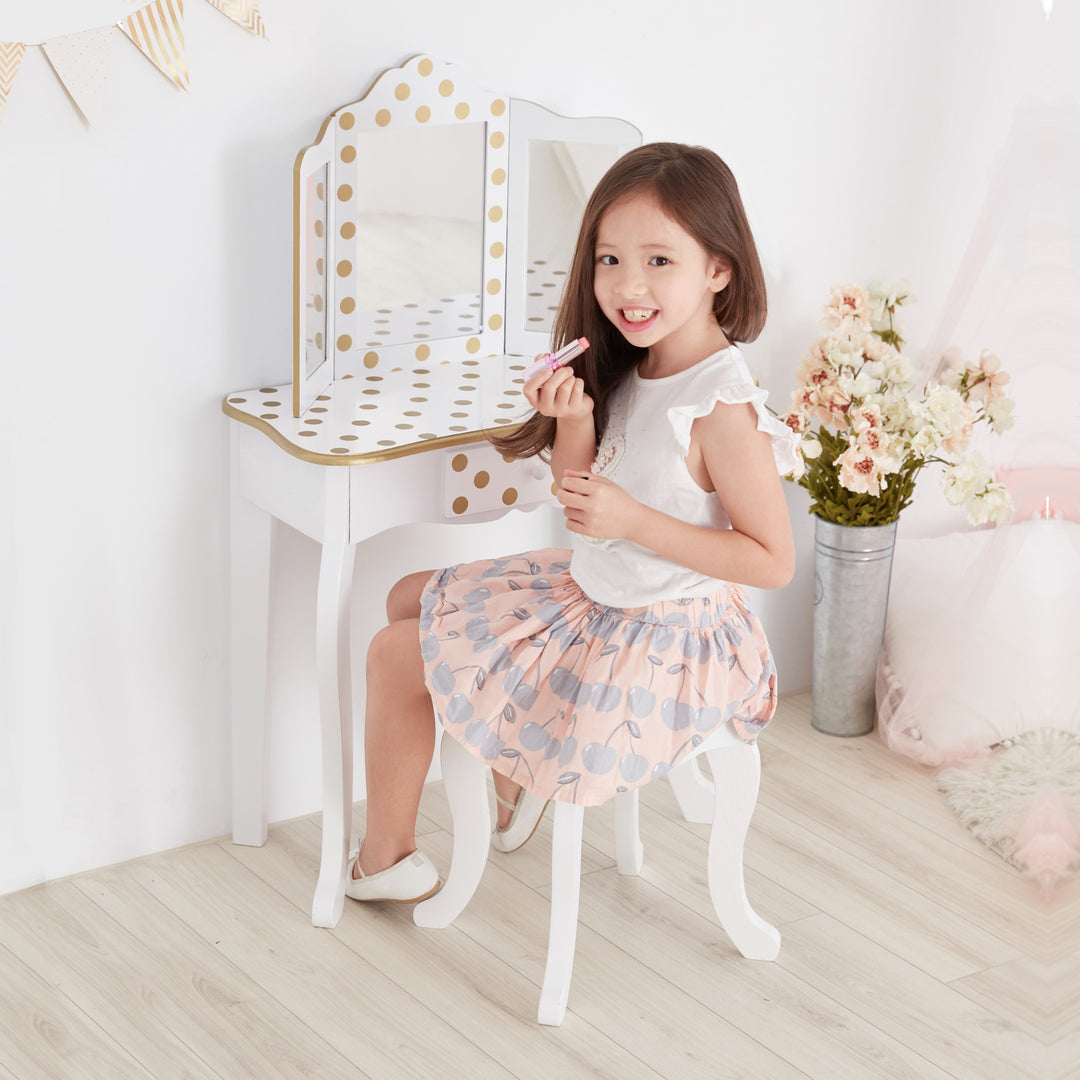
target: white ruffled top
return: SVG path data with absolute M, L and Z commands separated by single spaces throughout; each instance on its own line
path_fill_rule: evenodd
M 717 493 L 705 491 L 693 480 L 686 465 L 694 419 L 708 415 L 718 403 L 752 403 L 758 415 L 757 429 L 769 434 L 778 471 L 782 476 L 795 469 L 797 436 L 765 408 L 767 392 L 756 385 L 737 346 L 730 346 L 683 371 L 665 378 L 643 379 L 635 369 L 616 389 L 608 400 L 608 422 L 591 471 L 615 481 L 639 501 L 688 523 L 720 529 L 732 527 Z M 660 600 L 713 595 L 723 583 L 682 566 L 628 540 L 597 540 L 574 535 L 571 574 L 585 593 L 597 603 L 619 607 L 641 607 Z

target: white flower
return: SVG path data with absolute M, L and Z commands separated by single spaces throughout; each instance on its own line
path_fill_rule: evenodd
M 986 488 L 968 501 L 965 507 L 969 524 L 980 525 L 989 522 L 1000 523 L 1006 519 L 1012 507 L 1012 502 L 1009 492 L 1003 484 L 992 482 L 987 484 Z
M 946 469 L 942 479 L 942 487 L 946 500 L 952 505 L 960 506 L 965 505 L 985 491 L 993 481 L 987 460 L 980 453 L 974 453 L 968 458 Z
M 915 380 L 914 369 L 909 360 L 902 354 L 890 349 L 888 354 L 883 358 L 884 378 L 889 384 L 901 388 L 910 388 Z
M 1012 428 L 1014 424 L 1013 411 L 1015 403 L 1011 398 L 999 397 L 988 402 L 984 410 L 992 430 L 997 433 L 1001 433 Z
M 799 448 L 804 459 L 816 459 L 822 452 L 822 445 L 818 440 L 810 438 L 802 440 Z
M 911 438 L 910 447 L 914 456 L 921 459 L 925 459 L 931 456 L 939 449 L 941 440 L 939 434 L 932 424 L 926 424 Z

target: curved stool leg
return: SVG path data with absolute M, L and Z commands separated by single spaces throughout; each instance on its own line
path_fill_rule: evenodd
M 713 783 L 704 776 L 696 757 L 692 757 L 670 770 L 667 776 L 684 819 L 690 823 L 709 824 L 713 821 L 715 802 Z
M 614 825 L 616 860 L 618 873 L 624 875 L 640 875 L 643 863 L 643 846 L 640 839 L 639 820 L 639 792 L 637 788 L 616 794 L 614 798 Z
M 565 1013 L 573 967 L 578 919 L 582 836 L 584 807 L 556 800 L 553 824 L 552 863 L 553 877 L 548 952 L 538 1012 L 538 1022 L 549 1026 L 560 1026 Z
M 441 741 L 441 761 L 446 792 L 453 820 L 453 846 L 450 867 L 445 884 L 434 896 L 417 904 L 414 909 L 414 921 L 417 926 L 440 929 L 450 925 L 471 899 L 481 879 L 490 847 L 491 820 L 486 781 L 487 767 L 451 737 L 444 734 Z
M 733 746 L 707 751 L 716 789 L 715 810 L 708 851 L 708 880 L 712 901 L 721 925 L 742 955 L 748 959 L 775 960 L 780 950 L 780 933 L 753 911 L 746 896 L 743 863 L 745 837 L 756 801 L 760 780 L 760 755 L 756 745 Z

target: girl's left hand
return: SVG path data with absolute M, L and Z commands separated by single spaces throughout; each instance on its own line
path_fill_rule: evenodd
M 629 538 L 643 509 L 642 505 L 617 484 L 606 478 L 591 473 L 566 470 L 557 496 L 564 509 L 566 527 L 571 532 L 599 539 Z

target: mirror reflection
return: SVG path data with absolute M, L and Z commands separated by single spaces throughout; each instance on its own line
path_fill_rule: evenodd
M 306 264 L 303 279 L 307 284 L 305 302 L 303 339 L 304 349 L 305 377 L 312 375 L 325 360 L 326 312 L 326 291 L 327 213 L 326 194 L 328 169 L 325 165 L 307 177 L 306 204 L 307 208 L 306 235 Z
M 619 146 L 608 144 L 532 139 L 529 148 L 529 163 L 527 245 L 527 299 L 525 311 L 525 329 L 547 331 L 551 329 L 564 286 L 584 208 L 596 184 L 620 155 Z
M 481 325 L 485 123 L 467 123 L 458 125 L 362 132 L 357 135 L 358 170 L 353 264 L 356 268 L 356 346 L 369 348 L 432 338 L 445 338 L 478 333 Z

